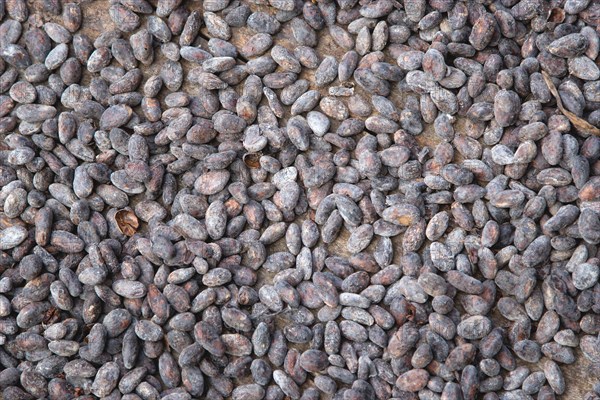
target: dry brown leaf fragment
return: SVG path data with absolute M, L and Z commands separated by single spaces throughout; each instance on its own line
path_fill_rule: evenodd
M 139 221 L 137 217 L 133 211 L 127 209 L 123 209 L 118 211 L 115 215 L 115 219 L 120 230 L 124 235 L 129 236 L 133 236 L 136 232 L 139 227 Z
M 570 121 L 575 127 L 578 131 L 595 135 L 600 137 L 600 130 L 582 118 L 569 111 L 563 106 L 561 98 L 557 89 L 548 73 L 542 70 L 542 75 L 549 89 L 552 94 L 556 99 L 557 105 L 560 110 Z

